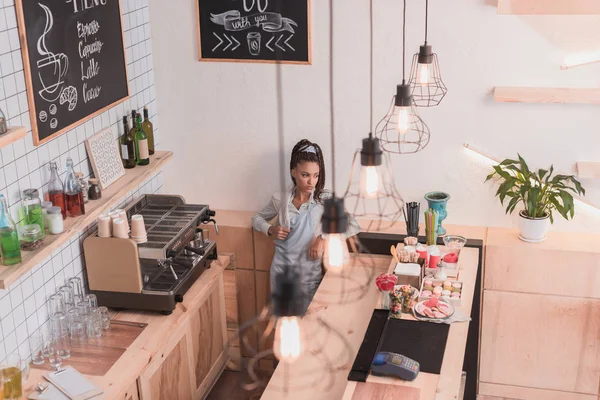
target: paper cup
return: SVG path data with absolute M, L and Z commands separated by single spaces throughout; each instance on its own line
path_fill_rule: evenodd
M 137 214 L 132 216 L 131 221 L 131 236 L 134 238 L 143 238 L 147 236 L 144 220 L 142 215 L 137 215 Z
M 112 222 L 110 217 L 106 215 L 102 215 L 99 217 L 98 224 L 98 236 L 101 237 L 105 238 L 113 236 L 112 235 Z
M 113 220 L 113 236 L 117 238 L 129 238 L 128 232 L 126 228 L 125 221 L 121 218 L 117 218 Z

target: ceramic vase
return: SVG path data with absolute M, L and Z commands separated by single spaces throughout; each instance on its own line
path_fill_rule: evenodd
M 444 236 L 447 232 L 442 226 L 442 221 L 447 217 L 447 213 L 446 209 L 448 200 L 450 199 L 450 195 L 446 193 L 442 192 L 429 192 L 424 196 L 428 203 L 428 207 L 437 211 L 438 211 L 439 215 L 437 230 L 437 236 Z

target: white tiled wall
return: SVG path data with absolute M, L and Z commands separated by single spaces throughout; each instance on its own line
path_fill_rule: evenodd
M 150 35 L 148 0 L 121 0 L 130 94 L 129 99 L 87 122 L 41 146 L 33 146 L 21 52 L 14 4 L 14 0 L 0 0 L 0 108 L 4 111 L 10 126 L 27 126 L 28 136 L 0 150 L 0 191 L 6 198 L 12 214 L 16 218 L 22 190 L 29 188 L 42 188 L 49 178 L 48 161 L 57 160 L 64 178 L 66 158 L 71 157 L 77 170 L 88 176 L 92 173 L 84 143 L 85 139 L 105 128 L 112 128 L 115 138 L 122 133 L 122 115 L 129 115 L 134 108 L 140 112 L 144 105 L 148 106 L 155 131 L 155 140 L 159 148 L 160 139 L 156 106 Z M 7 290 L 0 290 L 0 363 L 9 354 L 19 352 L 22 357 L 30 357 L 29 338 L 37 329 L 48 321 L 47 298 L 71 276 L 81 276 L 85 279 L 82 245 L 83 239 L 95 230 L 93 225 L 73 236 L 70 242 L 25 275 Z M 141 194 L 159 192 L 162 186 L 162 176 L 160 172 L 123 198 L 122 204 L 128 203 Z

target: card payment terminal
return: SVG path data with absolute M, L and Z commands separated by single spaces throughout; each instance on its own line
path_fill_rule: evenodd
M 411 381 L 415 379 L 419 372 L 419 363 L 405 356 L 394 353 L 384 352 L 378 352 L 372 360 L 371 369 L 371 374 L 379 376 L 394 376 L 407 381 Z

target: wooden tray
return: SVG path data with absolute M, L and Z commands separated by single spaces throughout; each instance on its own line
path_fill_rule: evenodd
M 97 339 L 87 339 L 85 343 L 72 346 L 70 358 L 63 360 L 62 366 L 72 366 L 84 375 L 104 376 L 115 363 L 146 327 L 147 323 L 139 323 L 116 321 L 111 321 L 111 325 L 109 329 L 105 331 L 102 337 Z M 36 365 L 30 364 L 32 368 L 50 371 L 55 371 L 47 362 L 41 365 Z

